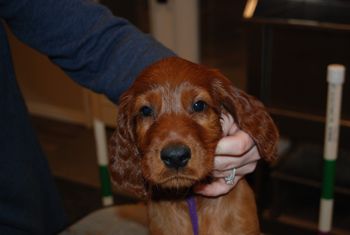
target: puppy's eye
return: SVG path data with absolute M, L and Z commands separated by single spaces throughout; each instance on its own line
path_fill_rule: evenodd
M 153 109 L 151 107 L 147 106 L 144 106 L 140 108 L 140 114 L 144 117 L 148 117 L 153 116 Z
M 200 100 L 200 101 L 195 102 L 192 106 L 193 111 L 196 112 L 202 112 L 206 109 L 207 105 L 205 102 Z

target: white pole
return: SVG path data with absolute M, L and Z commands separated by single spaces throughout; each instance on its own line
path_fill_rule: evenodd
M 161 2 L 154 0 L 149 0 L 150 6 L 150 15 L 151 31 L 153 36 L 167 47 L 171 49 L 181 57 L 194 62 L 198 63 L 200 59 L 199 30 L 199 4 L 198 0 L 169 0 Z
M 175 41 L 175 29 L 174 25 L 175 23 L 173 15 L 173 1 L 159 2 L 156 0 L 149 0 L 150 12 L 150 20 L 151 32 L 154 37 L 163 44 L 170 49 L 176 52 Z
M 199 9 L 198 0 L 175 0 L 174 3 L 175 33 L 175 41 L 176 51 L 178 55 L 184 58 L 193 62 L 199 63 L 200 59 L 199 20 Z
M 99 168 L 102 194 L 102 202 L 103 206 L 108 206 L 112 205 L 114 201 L 111 186 L 108 169 L 108 161 L 107 138 L 104 123 L 96 118 L 94 120 L 94 131 L 96 147 L 97 160 Z
M 338 145 L 339 127 L 341 108 L 342 85 L 345 79 L 345 69 L 344 65 L 332 64 L 328 66 L 327 75 L 328 89 L 326 123 L 324 150 L 324 170 L 323 177 L 322 196 L 320 205 L 319 222 L 319 234 L 329 234 L 332 228 L 333 206 L 333 197 L 335 173 L 335 167 L 338 151 Z

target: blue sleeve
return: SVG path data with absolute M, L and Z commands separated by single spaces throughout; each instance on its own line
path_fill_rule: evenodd
M 142 70 L 151 64 L 165 57 L 174 56 L 174 53 L 157 42 L 150 36 L 141 32 L 124 19 L 113 16 L 106 7 L 87 0 L 0 0 L 0 15 L 6 22 L 15 35 L 23 42 L 46 55 L 56 64 L 60 67 L 73 79 L 80 84 L 96 92 L 106 94 L 111 100 L 116 101 L 122 92 L 128 88 Z

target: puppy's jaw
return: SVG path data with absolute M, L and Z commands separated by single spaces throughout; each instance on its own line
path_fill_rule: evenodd
M 185 166 L 177 169 L 167 167 L 161 159 L 161 149 L 174 141 L 175 138 L 177 143 L 180 141 L 177 137 L 170 138 L 168 135 L 165 141 L 155 137 L 148 147 L 149 151 L 146 151 L 142 157 L 142 169 L 143 175 L 149 184 L 164 188 L 178 188 L 191 187 L 209 176 L 213 168 L 214 156 L 214 152 L 216 144 L 216 140 L 210 144 L 202 142 L 201 138 L 199 136 L 196 138 L 192 136 L 189 136 L 182 138 L 181 143 L 189 147 L 191 151 L 191 157 Z

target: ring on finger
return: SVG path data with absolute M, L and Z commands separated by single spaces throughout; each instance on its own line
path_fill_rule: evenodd
M 229 175 L 225 177 L 224 178 L 226 184 L 229 185 L 233 185 L 234 183 L 234 179 L 236 175 L 236 168 L 232 168 L 231 171 L 230 175 Z

